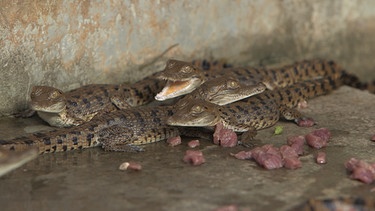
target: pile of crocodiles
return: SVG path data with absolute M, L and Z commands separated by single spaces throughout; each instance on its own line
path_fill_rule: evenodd
M 117 85 L 88 85 L 66 93 L 52 87 L 42 86 L 35 86 L 31 93 L 31 109 L 52 126 L 61 127 L 66 127 L 43 133 L 36 133 L 12 140 L 0 142 L 2 148 L 13 150 L 21 150 L 32 146 L 37 147 L 40 153 L 64 151 L 92 147 L 101 145 L 105 150 L 118 151 L 138 151 L 142 149 L 140 145 L 158 141 L 184 133 L 188 128 L 178 126 L 186 126 L 199 127 L 212 126 L 221 121 L 228 127 L 238 132 L 254 131 L 273 125 L 278 121 L 280 114 L 289 119 L 297 119 L 301 116 L 293 107 L 298 103 L 309 98 L 328 92 L 339 85 L 343 70 L 335 62 L 315 60 L 302 62 L 276 69 L 240 68 L 227 68 L 225 64 L 204 62 L 199 65 L 177 60 L 169 60 L 164 71 L 152 75 L 132 85 L 121 84 Z M 164 100 L 176 97 L 186 95 L 172 105 L 158 106 L 139 106 L 151 102 L 154 97 L 158 100 Z M 180 113 L 188 114 L 189 119 L 181 117 Z
M 44 153 L 65 151 L 100 146 L 107 151 L 143 151 L 142 145 L 155 142 L 179 135 L 192 135 L 200 137 L 209 137 L 206 131 L 201 131 L 196 128 L 206 128 L 221 123 L 226 127 L 240 133 L 244 133 L 239 143 L 247 146 L 255 136 L 256 131 L 274 125 L 281 117 L 287 120 L 292 120 L 298 123 L 306 119 L 300 112 L 295 109 L 298 104 L 317 96 L 326 94 L 343 84 L 352 85 L 362 88 L 366 87 L 356 77 L 348 73 L 341 67 L 333 61 L 321 60 L 307 60 L 276 68 L 233 67 L 221 61 L 204 61 L 186 62 L 172 59 L 167 62 L 164 70 L 147 77 L 131 85 L 125 84 L 114 85 L 110 84 L 98 84 L 88 85 L 65 93 L 55 88 L 46 86 L 35 86 L 31 93 L 31 114 L 36 112 L 40 117 L 52 126 L 59 127 L 52 131 L 36 133 L 11 140 L 0 140 L 0 149 L 20 151 L 34 147 L 40 154 Z M 171 103 L 164 105 L 144 106 L 155 99 L 161 101 L 175 99 Z
M 299 123 L 308 120 L 295 108 L 300 104 L 317 96 L 326 94 L 344 84 L 363 89 L 375 87 L 375 83 L 369 85 L 361 83 L 356 76 L 350 74 L 333 61 L 321 60 L 307 60 L 276 68 L 233 67 L 221 61 L 201 61 L 187 62 L 176 60 L 168 60 L 164 70 L 147 77 L 133 84 L 97 84 L 87 85 L 65 93 L 58 89 L 46 86 L 34 86 L 31 93 L 30 111 L 24 112 L 21 116 L 28 117 L 35 113 L 50 125 L 57 127 L 54 131 L 35 133 L 11 140 L 0 140 L 0 176 L 34 158 L 39 154 L 72 150 L 100 146 L 107 151 L 120 151 L 135 152 L 143 150 L 143 145 L 163 140 L 180 135 L 193 136 L 208 138 L 212 137 L 212 132 L 203 131 L 198 128 L 211 128 L 220 123 L 226 128 L 242 134 L 239 143 L 245 146 L 249 146 L 257 131 L 274 125 L 281 118 Z M 161 101 L 175 99 L 165 105 L 143 106 L 155 100 Z M 325 201 L 306 204 L 303 210 L 313 210 Z M 335 203 L 343 200 L 330 200 Z

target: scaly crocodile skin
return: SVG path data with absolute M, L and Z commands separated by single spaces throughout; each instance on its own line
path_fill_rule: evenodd
M 299 206 L 291 210 L 300 211 L 341 211 L 345 210 L 352 211 L 371 211 L 375 210 L 375 201 L 373 197 L 338 197 L 338 198 L 316 199 L 311 199 L 302 205 Z
M 34 145 L 38 148 L 40 153 L 49 152 L 62 151 L 86 148 L 101 145 L 105 150 L 120 151 L 135 151 L 140 150 L 139 145 L 150 143 L 165 139 L 183 133 L 180 128 L 168 126 L 166 123 L 167 119 L 174 113 L 181 112 L 192 103 L 198 103 L 198 110 L 195 105 L 195 113 L 189 111 L 192 117 L 206 117 L 200 108 L 206 108 L 205 112 L 214 113 L 213 119 L 209 120 L 210 124 L 200 125 L 193 124 L 192 126 L 208 126 L 216 124 L 218 119 L 224 121 L 226 126 L 235 130 L 243 132 L 252 129 L 256 130 L 270 126 L 279 120 L 279 112 L 282 111 L 283 116 L 289 119 L 294 118 L 300 118 L 299 113 L 289 111 L 288 106 L 292 107 L 302 100 L 325 93 L 336 85 L 336 82 L 328 79 L 322 79 L 316 81 L 301 83 L 284 89 L 272 91 L 267 91 L 263 93 L 244 100 L 221 107 L 205 101 L 201 104 L 199 99 L 194 101 L 183 99 L 173 106 L 145 107 L 139 107 L 122 110 L 118 110 L 101 116 L 94 117 L 91 121 L 76 127 L 62 129 L 50 132 L 32 134 L 31 136 L 8 141 L 0 141 L 1 147 L 13 150 L 17 150 Z M 186 117 L 183 121 L 189 122 L 191 117 Z M 207 106 L 203 103 L 209 103 Z
M 40 153 L 56 152 L 93 147 L 101 145 L 105 150 L 120 151 L 136 151 L 140 149 L 135 146 L 162 140 L 170 136 L 175 136 L 179 131 L 174 127 L 170 127 L 165 124 L 166 118 L 172 114 L 171 107 L 165 106 L 163 107 L 146 107 L 142 108 L 138 107 L 122 110 L 117 110 L 105 115 L 96 116 L 90 121 L 78 126 L 69 128 L 61 128 L 49 132 L 35 133 L 28 136 L 14 139 L 9 141 L 0 140 L 1 148 L 18 151 L 32 147 L 36 147 Z
M 33 146 L 37 146 L 39 153 L 71 150 L 79 148 L 85 148 L 102 145 L 104 149 L 115 151 L 136 151 L 142 149 L 136 146 L 161 140 L 181 134 L 189 135 L 198 133 L 198 137 L 210 137 L 210 136 L 195 129 L 176 128 L 166 125 L 166 120 L 168 116 L 172 115 L 175 106 L 160 106 L 156 107 L 130 108 L 123 110 L 119 110 L 100 116 L 94 117 L 91 121 L 76 127 L 61 129 L 50 132 L 33 134 L 29 136 L 9 141 L 0 141 L 1 146 L 12 150 L 19 150 Z M 184 98 L 178 105 L 188 102 L 192 99 L 202 99 L 210 101 L 219 101 L 228 95 L 234 98 L 248 96 L 257 91 L 263 90 L 254 90 L 252 86 L 245 86 L 237 81 L 225 79 L 223 84 L 223 79 L 218 78 L 208 82 L 190 94 L 191 98 Z
M 31 108 L 38 113 L 38 115 L 52 126 L 63 127 L 76 126 L 91 120 L 94 116 L 114 111 L 118 109 L 125 109 L 149 103 L 154 100 L 154 96 L 162 89 L 166 82 L 155 78 L 156 73 L 130 85 L 122 84 L 118 85 L 106 84 L 95 84 L 87 85 L 65 93 L 55 88 L 46 86 L 35 86 L 31 93 Z M 221 68 L 229 66 L 225 62 L 219 61 L 195 60 L 191 64 L 199 66 L 205 71 L 209 71 L 216 68 Z
M 198 67 L 187 62 L 176 60 L 168 60 L 165 70 L 158 74 L 158 78 L 169 81 L 168 82 L 162 91 L 156 95 L 155 99 L 161 101 L 183 95 L 189 93 L 198 87 L 206 81 L 215 78 L 224 76 L 229 77 L 233 77 L 237 79 L 242 83 L 249 84 L 262 82 L 271 90 L 277 87 L 285 87 L 300 81 L 314 79 L 329 76 L 333 76 L 343 71 L 342 68 L 333 61 L 321 60 L 307 60 L 288 65 L 278 68 L 269 69 L 263 68 L 246 68 L 242 67 L 234 68 L 224 68 L 218 71 L 204 72 Z
M 176 106 L 179 107 L 167 121 L 168 125 L 178 126 L 201 127 L 214 126 L 221 122 L 226 128 L 231 129 L 237 132 L 247 132 L 250 139 L 256 134 L 256 130 L 262 129 L 274 125 L 279 119 L 279 115 L 288 120 L 294 120 L 297 122 L 304 118 L 301 113 L 294 109 L 299 103 L 316 96 L 322 95 L 327 93 L 341 85 L 341 78 L 324 78 L 308 81 L 300 82 L 288 87 L 278 89 L 273 91 L 269 90 L 262 93 L 243 100 L 222 106 L 217 105 L 203 100 L 198 100 L 186 102 L 178 102 Z

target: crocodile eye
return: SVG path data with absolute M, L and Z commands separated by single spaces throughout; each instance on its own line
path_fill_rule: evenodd
M 198 113 L 202 113 L 204 110 L 204 108 L 203 107 L 199 105 L 194 105 L 196 106 L 192 107 L 192 112 L 196 114 Z
M 167 68 L 173 68 L 175 66 L 175 62 L 171 61 L 167 61 L 167 66 L 166 64 Z
M 60 92 L 56 91 L 55 91 L 51 93 L 50 98 L 55 98 L 59 96 L 60 94 Z
M 227 82 L 227 87 L 233 89 L 238 88 L 239 87 L 239 83 L 236 81 L 231 80 Z
M 181 71 L 184 73 L 191 73 L 193 70 L 193 68 L 189 66 L 186 66 L 182 67 Z

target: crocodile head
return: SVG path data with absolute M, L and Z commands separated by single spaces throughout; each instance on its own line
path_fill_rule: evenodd
M 177 60 L 171 59 L 167 61 L 165 69 L 157 75 L 157 78 L 164 80 L 167 80 L 167 83 L 161 92 L 156 95 L 155 100 L 162 101 L 186 94 L 191 92 L 204 83 L 205 78 L 203 73 L 201 69 L 191 63 Z
M 192 101 L 187 102 L 184 98 L 177 103 L 173 115 L 168 118 L 167 123 L 168 125 L 179 126 L 186 126 L 197 127 L 212 126 L 216 125 L 220 120 L 219 106 L 217 105 L 200 99 Z
M 66 105 L 64 94 L 62 91 L 53 87 L 45 86 L 34 86 L 30 95 L 31 100 L 30 104 L 32 109 L 36 111 L 41 111 L 51 113 L 57 113 L 61 112 L 65 109 Z
M 224 105 L 255 95 L 260 93 L 266 90 L 266 86 L 260 82 L 249 83 L 249 81 L 245 84 L 236 79 L 232 77 L 219 77 L 206 82 L 193 92 L 192 95 L 197 94 L 203 99 L 212 103 L 219 105 Z

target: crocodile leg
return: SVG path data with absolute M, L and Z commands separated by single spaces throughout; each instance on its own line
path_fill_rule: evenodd
M 298 126 L 303 127 L 310 127 L 314 125 L 315 123 L 313 119 L 312 118 L 303 116 L 298 110 L 294 108 L 290 108 L 286 106 L 280 106 L 280 112 L 283 118 L 287 120 L 293 120 Z
M 238 143 L 243 146 L 248 147 L 252 147 L 254 146 L 252 142 L 257 134 L 257 132 L 255 128 L 254 127 L 250 127 L 252 128 L 249 128 L 249 130 L 241 134 L 240 139 Z
M 166 126 L 158 128 L 146 130 L 147 131 L 142 131 L 142 134 L 138 134 L 137 132 L 121 126 L 116 125 L 102 130 L 99 133 L 99 139 L 102 144 L 102 148 L 108 151 L 134 152 L 145 151 L 141 146 L 147 144 L 160 141 L 165 139 L 171 137 L 179 135 L 179 130 L 175 127 Z
M 15 113 L 14 116 L 17 118 L 27 118 L 31 117 L 36 114 L 36 111 L 32 109 L 26 109 L 26 110 Z
M 294 120 L 302 117 L 302 115 L 299 111 L 294 108 L 290 108 L 286 106 L 282 105 L 281 105 L 279 109 L 280 109 L 280 112 L 281 116 L 287 120 Z
M 125 97 L 117 95 L 113 95 L 110 99 L 113 104 L 119 109 L 127 109 L 131 108 L 131 105 L 130 105 L 126 102 L 123 100 L 121 100 L 125 98 Z
M 102 148 L 106 151 L 111 151 L 132 152 L 138 152 L 143 151 L 143 148 L 129 144 L 129 140 L 133 138 L 133 131 L 127 128 L 115 125 L 104 129 L 99 132 L 99 140 L 102 144 Z

